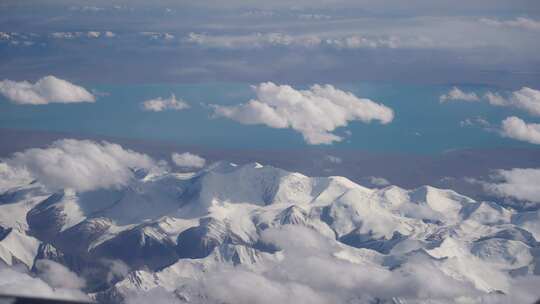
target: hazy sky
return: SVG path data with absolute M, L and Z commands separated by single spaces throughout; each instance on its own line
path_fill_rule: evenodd
M 3 1 L 0 5 L 0 78 L 35 80 L 47 74 L 90 83 L 131 83 L 233 81 L 254 83 L 268 80 L 291 83 L 327 83 L 383 80 L 427 83 L 485 83 L 511 87 L 540 85 L 538 49 L 540 49 L 540 3 L 536 1 L 419 1 L 295 1 L 293 5 L 288 1 L 202 1 L 47 1 Z

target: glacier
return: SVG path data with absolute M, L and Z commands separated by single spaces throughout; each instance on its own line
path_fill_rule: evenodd
M 540 298 L 539 209 L 518 210 L 501 202 L 477 201 L 453 191 L 426 186 L 410 190 L 395 186 L 373 189 L 359 185 L 344 177 L 312 177 L 256 163 L 238 165 L 226 162 L 218 162 L 196 172 L 182 173 L 171 170 L 155 171 L 132 167 L 133 177 L 121 187 L 85 191 L 67 188 L 52 190 L 31 176 L 13 175 L 0 183 L 0 265 L 0 273 L 17 269 L 32 277 L 37 276 L 39 261 L 50 260 L 62 265 L 85 280 L 82 289 L 88 298 L 101 303 L 318 303 L 531 303 Z M 25 293 L 0 279 L 0 292 Z

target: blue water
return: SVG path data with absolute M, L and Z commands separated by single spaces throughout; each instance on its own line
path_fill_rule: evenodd
M 301 135 L 290 129 L 274 129 L 260 125 L 244 125 L 222 118 L 211 118 L 211 111 L 203 104 L 235 104 L 245 102 L 254 96 L 249 84 L 225 83 L 199 84 L 106 85 L 82 84 L 87 88 L 103 93 L 95 103 L 67 104 L 52 104 L 41 106 L 29 106 L 13 105 L 0 96 L 0 128 L 9 128 L 65 132 L 77 134 L 98 135 L 139 139 L 165 140 L 180 144 L 206 146 L 220 148 L 273 148 L 277 149 L 307 147 Z M 385 83 L 360 83 L 356 84 L 337 84 L 338 88 L 350 91 L 360 97 L 365 97 L 385 104 L 395 111 L 395 120 L 387 125 L 352 122 L 346 127 L 336 130 L 337 134 L 345 136 L 347 140 L 333 144 L 332 148 L 357 149 L 376 152 L 437 153 L 456 149 L 473 148 L 527 147 L 531 145 L 502 137 L 495 132 L 489 132 L 479 127 L 460 127 L 459 121 L 480 115 L 496 126 L 507 116 L 514 115 L 524 118 L 530 118 L 522 112 L 506 108 L 494 107 L 484 103 L 459 102 L 439 104 L 438 97 L 449 90 L 450 86 L 389 84 Z M 141 109 L 141 101 L 160 96 L 168 97 L 172 92 L 192 105 L 190 109 L 182 111 L 146 112 Z M 478 86 L 459 86 L 466 91 L 474 91 L 480 94 L 491 88 Z M 345 130 L 351 130 L 352 136 L 345 135 Z

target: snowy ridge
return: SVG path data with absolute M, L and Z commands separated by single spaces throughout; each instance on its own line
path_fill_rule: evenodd
M 538 241 L 538 211 L 518 212 L 493 202 L 478 202 L 452 191 L 426 186 L 411 190 L 390 186 L 380 189 L 371 189 L 358 185 L 343 177 L 314 178 L 255 163 L 239 166 L 222 162 L 192 174 L 138 172 L 127 186 L 117 189 L 78 192 L 68 189 L 49 194 L 38 184 L 11 185 L 1 194 L 0 215 L 0 259 L 8 265 L 22 264 L 32 270 L 36 259 L 66 256 L 64 263 L 79 274 L 105 260 L 121 261 L 130 268 L 131 272 L 109 279 L 96 275 L 87 279 L 87 290 L 96 299 L 105 302 L 129 302 L 134 295 L 155 290 L 168 293 L 179 303 L 266 303 L 255 294 L 249 294 L 244 289 L 254 282 L 286 296 L 281 301 L 293 303 L 301 299 L 314 303 L 347 302 L 370 303 L 377 300 L 418 303 L 429 299 L 441 302 L 524 300 L 516 297 L 520 280 L 537 280 L 540 270 L 540 245 Z M 225 294 L 216 284 L 230 291 Z

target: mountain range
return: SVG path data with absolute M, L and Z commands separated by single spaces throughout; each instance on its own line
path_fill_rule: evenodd
M 33 178 L 4 181 L 0 198 L 0 262 L 36 278 L 43 269 L 43 261 L 61 265 L 84 281 L 84 286 L 76 286 L 89 299 L 102 303 L 288 303 L 530 303 L 537 299 L 540 280 L 540 211 L 515 209 L 500 202 L 476 201 L 453 191 L 426 186 L 410 190 L 392 186 L 371 189 L 357 184 L 343 177 L 311 177 L 256 163 L 238 165 L 220 161 L 197 172 L 181 173 L 172 171 L 156 172 L 132 167 L 133 178 L 122 187 L 81 191 L 68 188 L 52 191 Z

